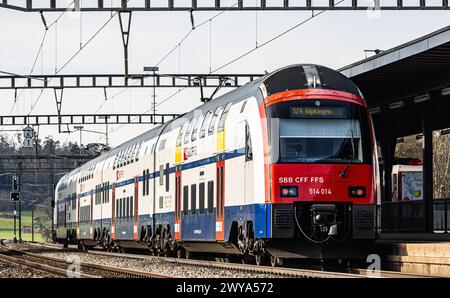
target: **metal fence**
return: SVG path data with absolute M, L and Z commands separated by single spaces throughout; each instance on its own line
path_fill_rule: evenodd
M 378 210 L 381 212 L 380 220 L 381 218 L 380 227 L 381 232 L 390 233 L 410 233 L 425 232 L 424 228 L 425 224 L 424 219 L 424 202 L 422 201 L 387 202 L 383 202 Z M 434 229 L 435 233 L 450 233 L 450 199 L 436 199 L 433 201 L 434 209 Z
M 450 199 L 435 199 L 434 202 L 434 231 L 437 232 L 444 233 L 448 233 L 450 229 Z

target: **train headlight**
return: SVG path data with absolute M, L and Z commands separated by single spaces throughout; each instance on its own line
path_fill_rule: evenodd
M 280 189 L 280 196 L 283 197 L 298 197 L 298 186 L 281 186 Z
M 366 188 L 363 186 L 350 186 L 349 189 L 348 194 L 349 192 L 349 197 L 354 198 L 365 198 L 366 196 Z

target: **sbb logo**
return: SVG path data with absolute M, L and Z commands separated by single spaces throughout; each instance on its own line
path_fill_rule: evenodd
M 280 177 L 279 179 L 279 183 L 291 183 L 293 182 L 293 178 L 291 177 Z

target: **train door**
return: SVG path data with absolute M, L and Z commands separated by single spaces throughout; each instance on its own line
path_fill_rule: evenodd
M 76 206 L 77 210 L 77 226 L 76 233 L 77 239 L 80 239 L 80 202 L 81 198 L 79 194 L 77 197 L 76 203 L 77 207 Z
M 216 240 L 224 240 L 224 209 L 225 201 L 224 194 L 225 172 L 225 163 L 222 159 L 222 161 L 217 162 L 216 167 Z
M 253 157 L 252 142 L 251 138 L 250 129 L 247 121 L 245 121 L 245 137 L 244 135 L 245 141 L 244 145 L 245 161 L 245 178 L 244 183 L 245 191 L 244 200 L 245 204 L 253 203 L 254 195 L 254 190 Z
M 214 217 L 207 213 L 206 204 L 206 199 L 207 183 L 205 179 L 202 174 L 200 177 L 199 183 L 195 183 L 190 185 L 190 212 L 189 229 L 191 233 L 188 238 L 195 240 L 215 240 L 215 224 Z M 200 168 L 200 172 L 204 172 L 206 167 Z
M 114 239 L 115 239 L 116 234 L 115 230 L 116 222 L 116 185 L 117 184 L 113 183 L 112 188 L 112 197 L 111 205 L 112 203 L 111 226 L 111 238 Z
M 138 177 L 135 178 L 134 187 L 134 210 L 132 205 L 131 208 L 132 210 L 133 208 L 133 225 L 134 223 L 133 232 L 133 236 L 134 240 L 138 240 L 139 235 L 138 230 L 139 221 L 138 208 L 138 201 L 139 185 L 139 181 Z
M 181 171 L 177 171 L 175 174 L 175 195 L 174 226 L 175 240 L 181 240 Z
M 93 230 L 94 232 L 93 221 L 93 193 L 91 193 L 89 209 L 89 218 L 90 224 L 89 235 L 91 240 L 95 239 L 94 238 L 94 235 Z

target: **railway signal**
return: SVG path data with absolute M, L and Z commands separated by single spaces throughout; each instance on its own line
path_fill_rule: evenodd
M 10 194 L 10 201 L 15 202 L 19 202 L 20 200 L 20 192 L 16 191 L 12 191 Z
M 12 190 L 14 191 L 18 191 L 19 189 L 19 177 L 16 175 L 14 175 L 12 179 Z

